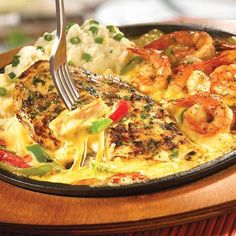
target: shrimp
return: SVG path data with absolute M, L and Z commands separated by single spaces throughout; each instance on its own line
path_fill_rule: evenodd
M 216 39 L 214 43 L 217 50 L 236 50 L 236 37 L 234 36 L 232 36 L 226 39 Z
M 172 64 L 178 64 L 182 62 L 187 59 L 188 60 L 194 58 L 198 58 L 204 60 L 211 58 L 215 55 L 215 49 L 214 45 L 213 40 L 210 35 L 205 32 L 199 31 L 176 31 L 162 36 L 158 39 L 146 45 L 145 44 L 145 48 L 151 48 L 159 50 L 164 50 L 171 60 Z
M 226 99 L 227 103 L 231 103 L 236 100 L 236 66 L 235 64 L 231 64 L 229 65 L 223 65 L 215 69 L 210 75 L 211 81 L 211 85 L 210 89 L 211 93 L 219 95 Z M 231 105 L 233 104 L 229 104 L 227 105 Z
M 165 56 L 159 51 L 152 49 L 147 49 L 129 48 L 130 51 L 142 57 L 144 60 L 137 68 L 136 66 L 135 77 L 134 86 L 141 92 L 148 95 L 152 95 L 156 99 L 161 98 L 162 94 L 167 87 L 169 82 L 169 78 L 172 72 L 170 62 L 167 56 Z
M 223 52 L 219 55 L 208 60 L 192 64 L 186 65 L 182 64 L 179 66 L 175 68 L 173 78 L 169 85 L 166 93 L 166 97 L 167 99 L 180 98 L 187 94 L 187 87 L 186 89 L 187 82 L 192 73 L 197 70 L 203 72 L 207 75 L 208 75 L 213 72 L 216 68 L 222 65 L 228 65 L 234 63 L 236 60 L 236 50 L 232 50 L 228 51 Z
M 236 135 L 236 108 L 234 107 L 232 108 L 233 114 L 233 121 L 232 121 L 230 129 L 231 129 L 231 133 L 235 135 Z
M 201 93 L 196 95 L 195 95 L 176 101 L 175 104 L 176 106 L 183 107 L 187 108 L 183 115 L 183 123 L 189 125 L 190 129 L 196 132 L 201 135 L 206 136 L 211 136 L 215 135 L 220 132 L 225 130 L 230 129 L 231 124 L 233 119 L 233 114 L 231 109 L 220 100 L 216 97 L 213 96 L 206 93 Z

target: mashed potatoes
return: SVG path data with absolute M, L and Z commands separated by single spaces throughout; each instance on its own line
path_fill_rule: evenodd
M 117 27 L 101 25 L 97 22 L 93 20 L 86 20 L 82 26 L 76 24 L 70 25 L 67 30 L 67 51 L 68 63 L 77 66 L 82 66 L 94 73 L 103 73 L 107 72 L 114 73 L 119 73 L 122 68 L 129 60 L 130 56 L 127 48 L 132 46 L 134 44 L 126 38 L 124 36 Z M 51 33 L 46 33 L 36 41 L 35 46 L 28 46 L 21 49 L 15 58 L 15 62 L 5 67 L 5 74 L 10 75 L 10 77 L 18 76 L 35 62 L 39 60 L 49 60 L 55 36 L 55 31 Z

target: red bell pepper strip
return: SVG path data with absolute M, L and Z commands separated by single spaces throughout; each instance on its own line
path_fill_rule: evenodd
M 114 175 L 107 179 L 110 182 L 114 184 L 120 184 L 122 183 L 125 178 L 126 180 L 126 178 L 132 181 L 137 182 L 147 180 L 147 177 L 144 175 L 138 172 L 133 172 L 131 173 L 123 173 Z
M 117 108 L 117 109 L 108 117 L 114 121 L 112 122 L 119 122 L 129 111 L 130 107 L 130 103 L 125 100 L 121 100 Z
M 2 162 L 9 165 L 19 168 L 27 168 L 32 167 L 27 163 L 20 157 L 16 155 L 5 150 L 0 149 L 0 162 Z

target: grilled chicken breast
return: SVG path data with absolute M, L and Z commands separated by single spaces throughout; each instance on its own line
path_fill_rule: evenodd
M 74 79 L 80 95 L 80 100 L 78 104 L 78 108 L 82 108 L 99 98 L 109 107 L 113 107 L 121 100 L 128 100 L 131 105 L 130 111 L 127 116 L 117 123 L 113 123 L 106 131 L 105 136 L 105 146 L 110 149 L 109 154 L 111 159 L 117 157 L 162 160 L 167 160 L 178 157 L 183 158 L 189 158 L 201 154 L 196 147 L 179 129 L 166 111 L 162 107 L 149 97 L 139 93 L 130 85 L 113 76 L 105 76 L 95 75 L 81 68 L 70 67 L 70 72 Z M 59 115 L 65 108 L 53 84 L 50 74 L 49 67 L 49 63 L 45 61 L 39 61 L 33 65 L 21 75 L 17 84 L 14 97 L 16 105 L 16 113 L 19 120 L 27 125 L 34 140 L 46 148 L 51 150 L 55 150 L 60 146 L 60 142 L 49 128 L 49 123 Z

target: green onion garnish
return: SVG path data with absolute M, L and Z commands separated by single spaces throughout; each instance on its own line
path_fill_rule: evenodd
M 54 37 L 50 34 L 46 34 L 45 33 L 44 38 L 46 41 L 51 41 L 53 38 Z
M 70 22 L 69 22 L 66 26 L 66 32 L 76 23 Z
M 82 58 L 84 60 L 87 62 L 91 61 L 92 60 L 92 56 L 88 53 L 83 53 Z
M 89 29 L 89 31 L 91 31 L 93 35 L 96 35 L 98 32 L 98 28 L 95 26 L 91 26 Z
M 81 41 L 79 37 L 72 37 L 70 40 L 71 43 L 75 45 L 78 45 Z
M 119 33 L 113 36 L 113 38 L 114 40 L 119 41 L 124 37 L 124 35 L 120 33 Z
M 90 20 L 89 23 L 92 24 L 97 24 L 98 26 L 99 22 L 95 20 Z
M 75 66 L 75 63 L 71 60 L 69 60 L 68 63 L 68 65 L 73 66 Z
M 116 32 L 115 27 L 113 25 L 109 25 L 105 27 L 110 31 L 108 32 L 115 33 Z
M 96 42 L 94 43 L 101 44 L 102 44 L 104 39 L 101 37 L 96 37 L 94 41 Z
M 16 76 L 17 75 L 13 72 L 9 73 L 8 75 L 10 79 L 14 79 Z
M 1 87 L 0 88 L 0 96 L 5 96 L 7 94 L 7 90 L 5 88 Z
M 19 55 L 15 55 L 13 58 L 12 65 L 14 67 L 16 67 L 20 62 L 19 58 L 21 57 Z
M 42 46 L 38 46 L 37 49 L 43 51 L 41 52 L 45 52 L 44 48 Z

